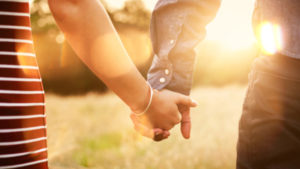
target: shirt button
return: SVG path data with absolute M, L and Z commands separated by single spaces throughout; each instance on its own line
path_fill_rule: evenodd
M 166 82 L 166 78 L 162 77 L 162 79 L 161 77 L 159 81 L 161 82 L 159 83 L 165 83 Z
M 169 75 L 170 72 L 169 69 L 165 69 L 165 74 L 168 75 Z

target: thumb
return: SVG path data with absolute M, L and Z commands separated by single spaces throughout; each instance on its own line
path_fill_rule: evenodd
M 182 135 L 185 139 L 189 139 L 190 138 L 191 124 L 190 111 L 190 107 L 185 106 L 181 106 L 180 105 L 179 110 L 182 115 L 181 126 L 181 131 Z
M 186 96 L 181 94 L 177 94 L 177 102 L 176 102 L 177 104 L 186 106 L 191 107 L 197 107 L 198 103 L 189 96 Z

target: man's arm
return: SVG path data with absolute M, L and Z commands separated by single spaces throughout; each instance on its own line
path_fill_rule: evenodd
M 208 23 L 213 20 L 221 4 L 221 0 L 159 0 L 153 12 L 151 23 L 151 36 L 154 52 L 155 54 L 153 62 L 148 74 L 148 80 L 153 88 L 160 90 L 165 88 L 174 91 L 189 95 L 191 90 L 193 73 L 195 58 L 196 53 L 195 53 L 194 49 L 198 43 L 204 39 L 206 32 L 205 28 Z M 191 124 L 190 115 L 190 109 L 185 106 L 179 106 L 180 111 L 182 112 L 181 129 L 182 135 L 186 138 L 190 137 Z
M 148 74 L 148 80 L 153 87 L 159 90 L 163 88 L 189 95 L 192 84 L 192 80 L 195 58 L 196 53 L 195 53 L 194 49 L 199 42 L 203 40 L 206 34 L 206 30 L 205 28 L 208 23 L 213 20 L 221 4 L 221 0 L 159 0 L 157 3 L 152 16 L 151 23 L 151 37 L 155 56 L 151 67 Z
M 144 116 L 140 116 L 136 119 L 148 119 L 150 128 L 160 128 L 165 130 L 169 130 L 176 124 L 180 122 L 180 116 L 177 105 L 197 106 L 189 97 L 166 90 L 150 92 L 151 91 L 145 80 L 139 72 L 128 55 L 109 17 L 101 3 L 97 0 L 49 0 L 49 6 L 58 25 L 64 33 L 67 40 L 81 60 L 113 91 L 130 107 L 133 112 L 140 113 L 144 111 L 147 106 L 147 112 Z

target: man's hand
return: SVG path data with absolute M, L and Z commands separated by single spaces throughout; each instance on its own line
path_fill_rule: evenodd
M 188 107 L 184 105 L 179 105 L 179 111 L 180 111 L 182 115 L 181 124 L 181 131 L 182 135 L 185 139 L 189 139 L 190 138 L 191 124 L 190 111 L 190 107 Z
M 144 116 L 138 117 L 132 113 L 131 118 L 135 126 L 135 129 L 144 136 L 148 137 L 157 141 L 160 141 L 167 138 L 170 135 L 169 130 L 173 128 L 177 124 L 181 122 L 181 129 L 183 137 L 187 139 L 190 137 L 190 130 L 191 126 L 190 119 L 190 107 L 196 107 L 197 103 L 187 96 L 167 90 L 160 91 L 155 91 L 154 94 L 152 103 L 149 109 Z

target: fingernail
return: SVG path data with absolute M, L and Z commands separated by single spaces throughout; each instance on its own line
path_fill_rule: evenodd
M 192 99 L 191 98 L 193 105 L 194 103 L 197 107 L 198 106 L 198 102 L 196 100 Z
M 160 134 L 161 132 L 157 130 L 155 130 L 154 133 L 156 136 Z

